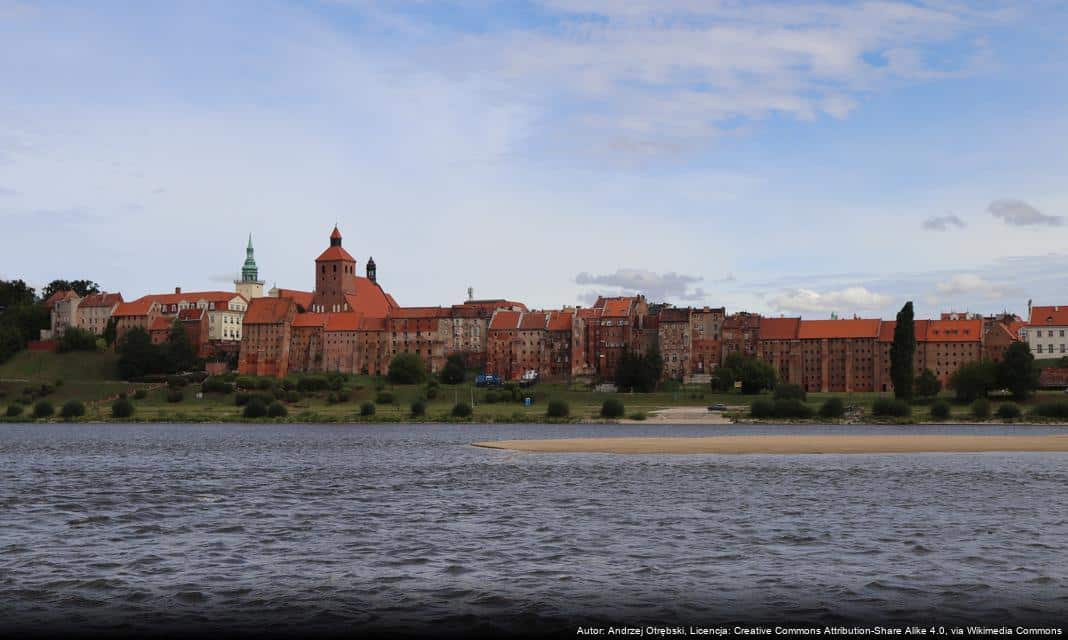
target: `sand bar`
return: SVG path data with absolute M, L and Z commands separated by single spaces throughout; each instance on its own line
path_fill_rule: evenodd
M 974 452 L 1068 452 L 1068 435 L 789 435 L 785 434 L 702 437 L 645 437 L 481 441 L 473 445 L 480 447 L 539 453 L 681 454 L 820 454 Z

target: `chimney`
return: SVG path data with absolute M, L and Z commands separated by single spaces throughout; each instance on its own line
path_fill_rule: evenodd
M 175 294 L 181 294 L 181 287 L 175 287 Z

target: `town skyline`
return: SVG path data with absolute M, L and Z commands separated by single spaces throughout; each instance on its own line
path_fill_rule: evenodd
M 653 301 L 745 309 L 770 315 L 887 317 L 908 298 L 924 317 L 954 311 L 1025 313 L 1026 301 L 1056 299 L 1068 255 L 1059 249 L 1065 239 L 1067 139 L 1064 7 L 1051 3 L 964 5 L 892 2 L 857 6 L 775 2 L 744 14 L 731 5 L 589 3 L 557 0 L 505 6 L 231 3 L 224 7 L 140 6 L 9 3 L 0 8 L 0 79 L 15 98 L 0 107 L 0 223 L 17 242 L 6 248 L 0 276 L 42 285 L 55 278 L 87 277 L 132 296 L 179 285 L 191 290 L 223 287 L 238 272 L 242 239 L 252 231 L 268 285 L 309 288 L 303 257 L 319 247 L 322 230 L 339 221 L 359 262 L 374 255 L 391 290 L 406 305 L 453 304 L 472 286 L 478 296 L 520 298 L 533 309 L 590 303 L 598 296 L 644 292 Z M 177 252 L 196 253 L 197 262 L 178 266 Z

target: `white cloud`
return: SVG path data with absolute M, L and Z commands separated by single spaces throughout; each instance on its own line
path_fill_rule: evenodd
M 691 291 L 690 286 L 703 280 L 701 277 L 670 272 L 661 274 L 641 269 L 619 269 L 614 274 L 594 275 L 585 272 L 577 275 L 574 281 L 580 285 L 594 285 L 613 288 L 617 290 L 613 295 L 626 295 L 643 294 L 652 302 L 666 301 L 670 299 L 686 301 L 703 301 L 707 295 L 703 288 L 696 288 Z M 579 299 L 589 299 L 589 294 Z
M 886 306 L 891 300 L 888 296 L 873 292 L 862 286 L 855 286 L 835 291 L 819 292 L 809 289 L 800 288 L 783 292 L 769 300 L 770 305 L 779 311 L 800 313 L 840 312 L 865 311 L 879 309 Z
M 1048 215 L 1043 213 L 1024 201 L 1013 199 L 1000 199 L 992 202 L 988 205 L 988 212 L 995 217 L 1000 218 L 1008 224 L 1016 226 L 1061 226 L 1065 220 L 1062 216 Z
M 957 274 L 942 282 L 936 284 L 935 289 L 940 295 L 949 297 L 967 295 L 972 296 L 976 295 L 988 298 L 996 298 L 1003 295 L 1003 288 L 975 274 Z
M 922 225 L 923 229 L 937 231 L 947 231 L 950 227 L 963 228 L 967 225 L 962 219 L 955 215 L 945 215 L 947 216 L 931 217 L 925 220 Z

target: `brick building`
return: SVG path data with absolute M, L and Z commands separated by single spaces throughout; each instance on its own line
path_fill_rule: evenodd
M 243 320 L 243 336 L 238 368 L 241 373 L 262 376 L 282 377 L 290 371 L 290 354 L 292 326 L 297 314 L 296 303 L 290 298 L 266 298 L 255 298 L 250 303 Z
M 727 357 L 734 353 L 738 353 L 746 357 L 756 357 L 762 315 L 746 312 L 739 312 L 726 317 L 722 323 L 721 334 L 721 362 L 725 361 Z
M 961 366 L 982 359 L 984 354 L 983 335 L 983 320 L 980 316 L 964 320 L 914 320 L 916 344 L 914 355 L 914 374 L 918 376 L 925 369 L 930 369 L 945 387 L 951 377 Z M 890 352 L 896 321 L 883 321 L 880 330 L 875 385 L 875 391 L 894 391 L 890 375 Z
M 881 320 L 875 319 L 802 320 L 798 318 L 762 318 L 760 327 L 757 357 L 772 365 L 776 370 L 781 381 L 802 386 L 808 391 L 862 392 L 874 390 L 875 365 Z
M 114 312 L 123 301 L 122 295 L 118 293 L 104 293 L 90 294 L 82 299 L 78 305 L 77 318 L 77 326 L 96 335 L 103 335 Z
M 1024 321 L 1017 316 L 1009 314 L 1002 315 L 984 320 L 984 333 L 983 340 L 984 358 L 997 362 L 1001 360 L 1009 346 L 1020 341 L 1020 331 L 1025 325 Z

